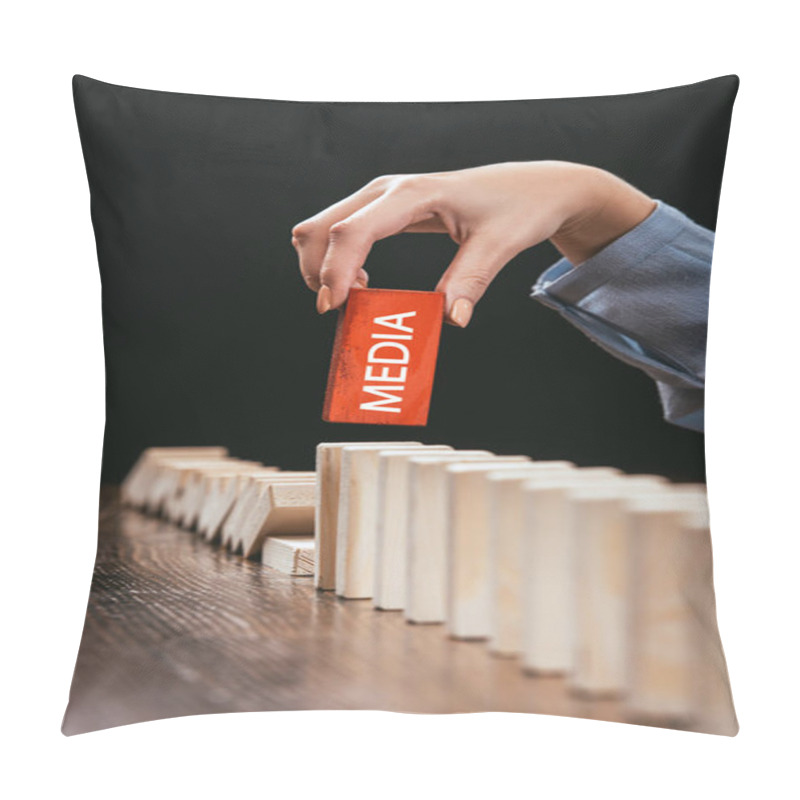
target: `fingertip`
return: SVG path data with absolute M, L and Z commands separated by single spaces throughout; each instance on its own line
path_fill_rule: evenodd
M 325 314 L 332 308 L 331 291 L 328 286 L 322 285 L 317 294 L 316 308 L 319 314 Z
M 474 304 L 469 300 L 463 297 L 455 300 L 451 306 L 448 315 L 448 322 L 451 324 L 464 329 L 470 322 L 474 308 Z
M 357 286 L 356 281 L 349 281 L 343 282 L 339 276 L 330 275 L 335 280 L 323 280 L 323 287 L 328 288 L 329 292 L 328 297 L 331 310 L 341 308 L 346 302 L 351 288 Z
M 362 268 L 359 271 L 355 280 L 354 285 L 363 288 L 368 288 L 369 277 L 368 273 Z

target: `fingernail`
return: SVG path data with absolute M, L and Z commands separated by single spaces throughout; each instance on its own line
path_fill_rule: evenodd
M 317 301 L 316 306 L 319 314 L 323 314 L 329 311 L 331 307 L 331 292 L 328 286 L 323 285 L 320 289 L 317 295 Z
M 365 289 L 367 288 L 367 281 L 362 278 L 357 278 L 355 282 L 356 286 L 360 288 Z
M 450 315 L 451 320 L 458 326 L 463 328 L 467 326 L 471 318 L 473 310 L 473 304 L 468 300 L 464 298 L 458 298 L 453 304 L 451 308 Z

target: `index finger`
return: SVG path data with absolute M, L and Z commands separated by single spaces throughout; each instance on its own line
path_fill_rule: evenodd
M 336 308 L 343 304 L 374 243 L 382 239 L 403 231 L 410 226 L 434 216 L 428 201 L 419 199 L 402 192 L 387 192 L 331 227 L 329 232 L 327 249 L 319 273 L 321 292 L 327 287 L 329 308 Z
M 384 190 L 391 178 L 387 176 L 377 178 L 353 193 L 294 226 L 292 230 L 292 244 L 297 252 L 300 270 L 307 285 L 315 292 L 320 288 L 319 274 L 327 248 L 330 229 L 333 225 L 349 216 L 378 197 Z

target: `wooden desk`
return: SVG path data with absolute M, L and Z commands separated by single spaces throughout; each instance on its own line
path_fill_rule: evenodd
M 530 678 L 521 673 L 517 660 L 492 657 L 483 643 L 449 640 L 441 625 L 413 625 L 405 622 L 401 612 L 374 611 L 370 601 L 339 600 L 331 592 L 316 592 L 310 578 L 292 578 L 225 552 L 176 527 L 119 508 L 113 498 L 101 507 L 99 546 L 86 621 L 63 730 L 68 735 L 138 722 L 184 715 L 227 712 L 305 709 L 367 709 L 438 713 L 493 711 L 531 712 L 614 720 L 623 719 L 619 704 L 608 701 L 582 701 L 569 696 L 563 678 Z

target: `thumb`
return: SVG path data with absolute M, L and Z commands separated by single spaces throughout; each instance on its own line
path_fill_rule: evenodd
M 465 328 L 470 320 L 475 305 L 483 295 L 494 278 L 516 253 L 511 253 L 494 239 L 486 236 L 477 235 L 468 239 L 462 244 L 455 257 L 437 285 L 436 290 L 445 293 L 446 322 Z

